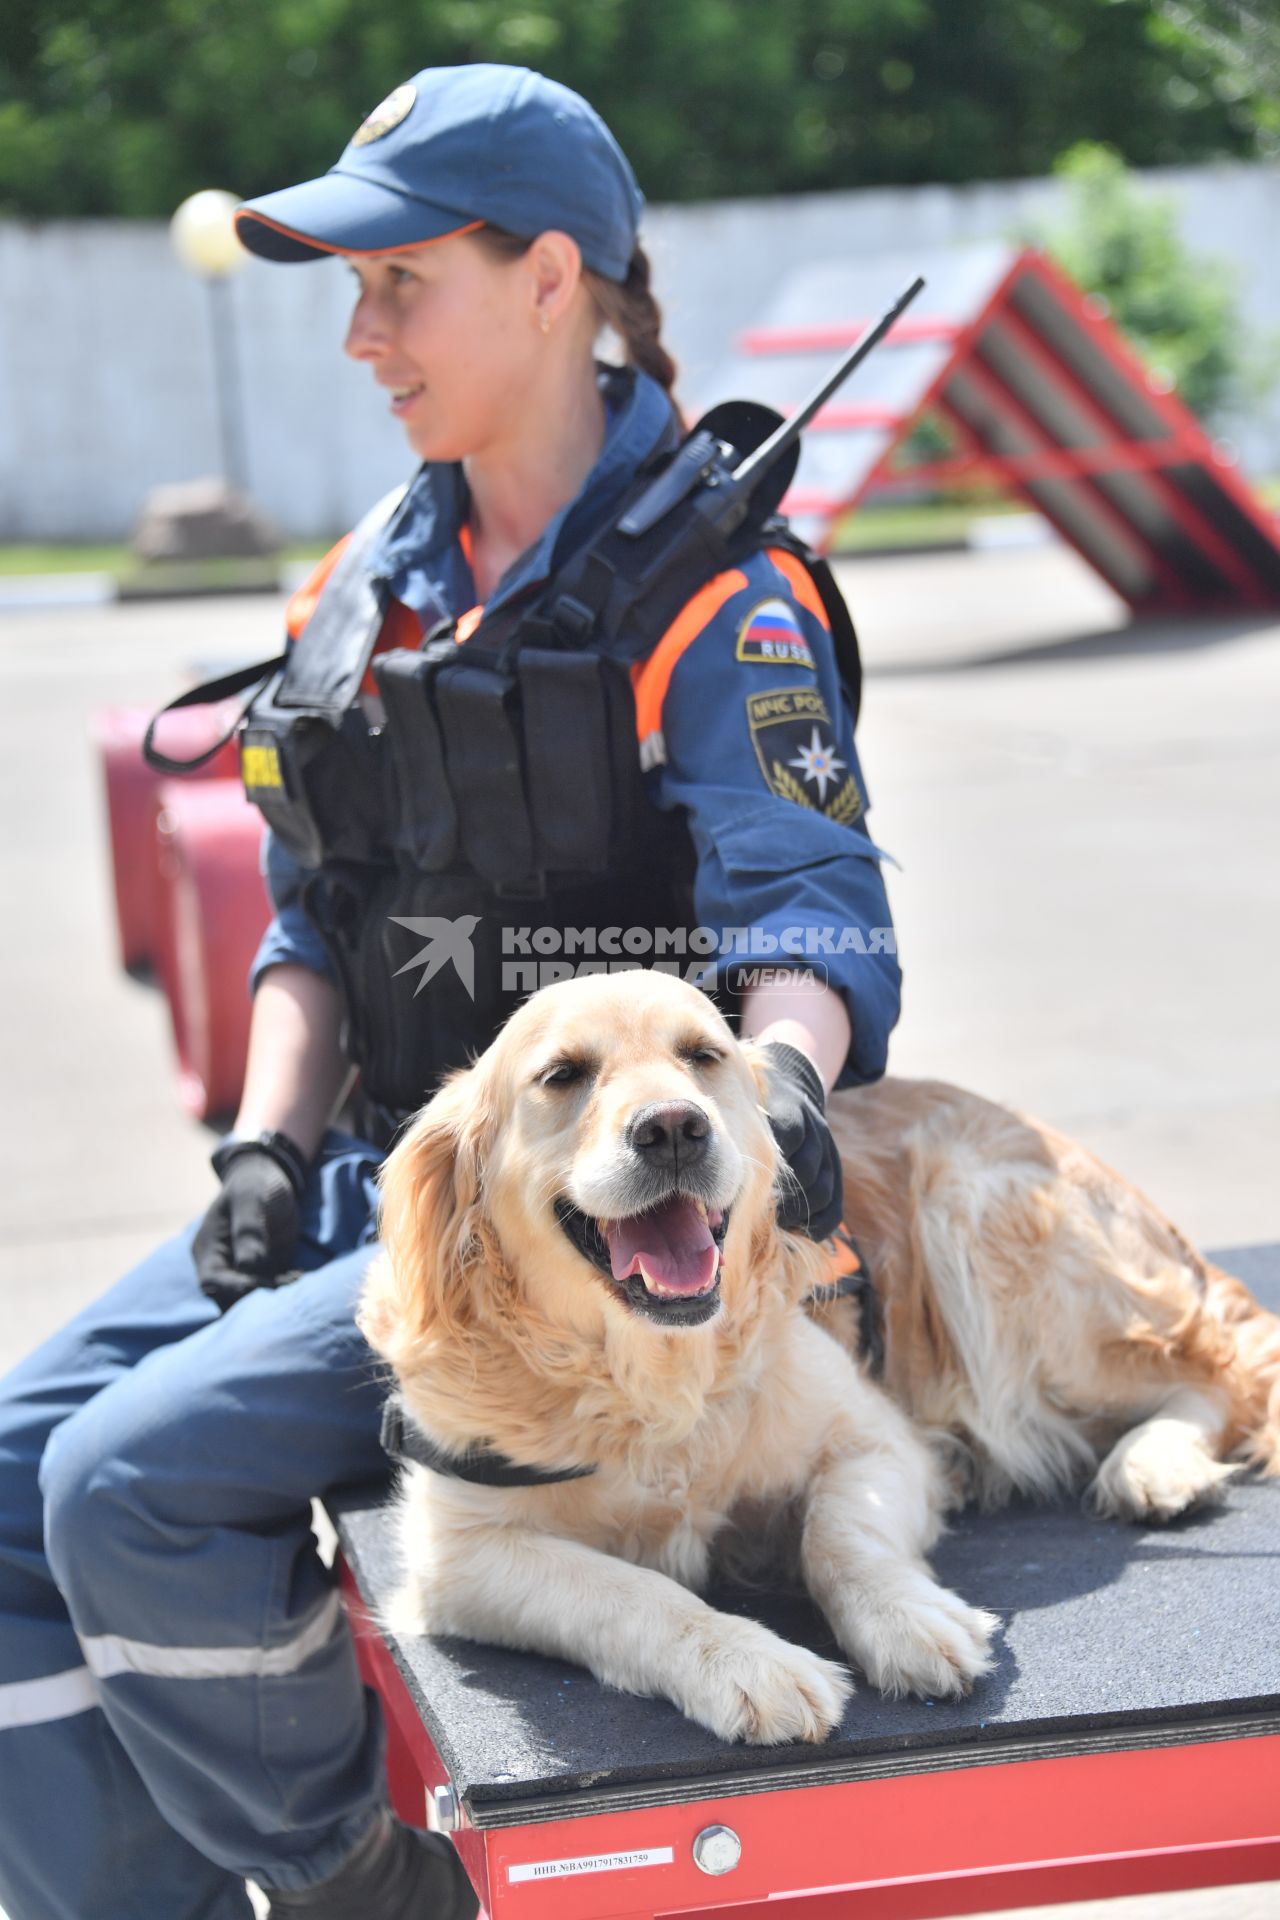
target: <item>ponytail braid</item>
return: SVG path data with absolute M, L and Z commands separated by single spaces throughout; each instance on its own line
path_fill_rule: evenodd
M 651 266 L 643 247 L 637 242 L 630 261 L 625 281 L 620 284 L 594 272 L 585 276 L 603 321 L 617 334 L 624 347 L 627 361 L 656 380 L 676 405 L 673 391 L 677 374 L 676 364 L 661 342 L 661 309 L 651 290 Z

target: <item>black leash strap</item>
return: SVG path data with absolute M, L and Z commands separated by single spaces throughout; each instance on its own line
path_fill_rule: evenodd
M 546 1485 L 575 1480 L 592 1475 L 596 1470 L 593 1465 L 558 1469 L 522 1465 L 493 1450 L 472 1447 L 462 1454 L 452 1454 L 432 1441 L 415 1422 L 408 1419 L 396 1401 L 388 1401 L 384 1408 L 381 1430 L 381 1446 L 394 1460 L 414 1462 L 443 1475 L 494 1488 L 514 1488 Z
M 256 699 L 273 675 L 282 668 L 288 656 L 283 653 L 268 660 L 246 666 L 188 690 L 170 702 L 150 719 L 142 742 L 142 754 L 147 764 L 158 771 L 177 774 L 193 771 L 208 763 L 231 740 Z M 184 708 L 214 704 L 247 688 L 253 688 L 250 698 L 227 729 L 211 746 L 189 758 L 177 759 L 163 753 L 154 744 L 155 729 L 167 714 Z

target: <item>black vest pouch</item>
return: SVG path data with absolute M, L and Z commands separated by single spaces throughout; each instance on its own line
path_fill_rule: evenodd
M 308 762 L 304 792 L 330 854 L 340 860 L 377 863 L 389 860 L 385 829 L 388 808 L 387 785 L 387 755 L 381 730 L 371 727 L 361 707 L 347 708 L 324 751 Z
M 316 869 L 327 859 L 386 862 L 390 857 L 386 844 L 387 783 L 381 734 L 370 726 L 359 698 L 363 677 L 386 613 L 386 584 L 369 576 L 368 554 L 404 494 L 401 488 L 379 502 L 360 522 L 332 572 L 300 639 L 285 656 L 282 668 L 248 710 L 241 729 L 241 768 L 246 792 L 286 847 L 303 866 Z
M 319 866 L 324 856 L 324 844 L 318 823 L 305 801 L 305 773 L 308 762 L 322 751 L 331 731 L 318 721 L 309 728 L 292 715 L 281 727 L 268 715 L 251 715 L 240 727 L 239 746 L 241 775 L 247 797 L 258 807 L 272 831 L 296 861 L 310 870 Z
M 384 729 L 392 803 L 391 825 L 394 848 L 413 866 L 433 873 L 445 869 L 456 859 L 459 821 L 446 775 L 444 749 L 432 682 L 442 662 L 432 651 L 394 650 L 373 659 L 372 670 L 384 706 Z M 451 658 L 454 643 L 448 643 Z
M 553 650 L 524 646 L 518 651 L 517 664 L 523 712 L 529 803 L 538 865 L 544 870 L 593 874 L 605 871 L 625 850 L 632 824 L 626 791 L 626 768 L 634 769 L 634 805 L 643 803 L 634 726 L 634 705 L 626 669 L 596 653 Z
M 522 723 L 518 688 L 513 678 L 502 669 L 469 665 L 462 660 L 443 664 L 435 679 L 436 707 L 446 748 L 448 778 L 456 807 L 461 848 L 467 864 L 494 888 L 537 896 L 544 884 L 537 863 L 522 763 Z
M 327 718 L 283 709 L 276 703 L 274 686 L 254 704 L 240 735 L 241 770 L 246 792 L 290 853 L 305 867 L 317 868 L 326 857 L 360 861 L 387 858 L 383 826 L 386 805 L 383 743 L 358 705 L 343 711 L 336 725 Z

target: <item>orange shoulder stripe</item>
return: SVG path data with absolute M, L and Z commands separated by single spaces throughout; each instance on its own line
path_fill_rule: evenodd
M 340 539 L 318 563 L 306 579 L 292 594 L 287 604 L 285 619 L 288 634 L 296 641 L 314 611 L 321 592 L 350 541 L 351 535 L 347 534 Z
M 748 584 L 746 575 L 737 568 L 718 575 L 695 593 L 676 618 L 651 654 L 632 668 L 632 677 L 635 694 L 637 734 L 641 742 L 660 729 L 663 704 L 672 673 L 678 660 L 729 599 Z
M 793 554 L 783 549 L 771 548 L 766 550 L 766 557 L 786 579 L 797 602 L 816 617 L 829 632 L 830 622 L 812 577 L 802 562 Z

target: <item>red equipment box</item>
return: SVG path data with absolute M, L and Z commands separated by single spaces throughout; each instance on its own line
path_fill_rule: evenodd
M 157 792 L 165 776 L 150 768 L 142 758 L 141 745 L 152 712 L 144 708 L 108 707 L 93 714 L 90 733 L 101 759 L 107 811 L 121 964 L 128 969 L 152 965 L 155 961 L 157 888 L 154 828 Z M 208 749 L 226 731 L 234 712 L 221 707 L 181 710 L 165 717 L 163 746 L 173 757 L 188 758 Z M 188 777 L 203 780 L 239 777 L 235 742 L 228 742 L 207 764 Z
M 251 1008 L 248 970 L 271 913 L 265 887 L 257 869 L 264 822 L 258 810 L 247 800 L 239 780 L 217 779 L 191 784 L 185 779 L 164 780 L 158 789 L 155 822 L 157 893 L 155 936 L 155 966 L 169 1001 L 179 1072 L 179 1097 L 185 1109 L 201 1119 L 231 1112 L 239 1100 L 246 1061 Z

